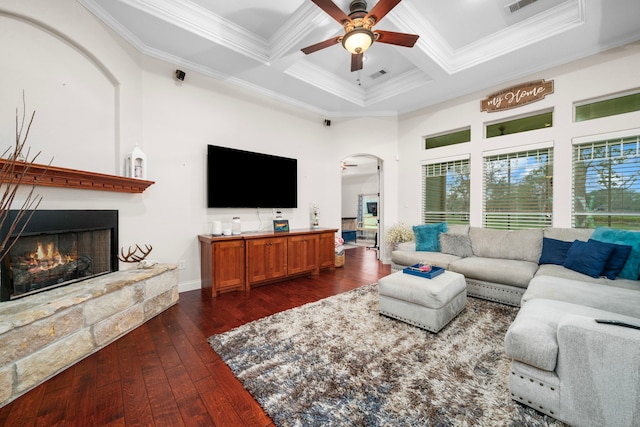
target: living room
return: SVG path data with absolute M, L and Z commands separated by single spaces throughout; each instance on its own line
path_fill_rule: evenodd
M 269 229 L 273 215 L 272 209 L 207 209 L 206 204 L 206 152 L 208 143 L 298 159 L 298 208 L 283 210 L 293 229 L 309 227 L 311 206 L 319 206 L 321 227 L 341 229 L 341 159 L 364 153 L 380 158 L 385 172 L 380 188 L 382 229 L 396 223 L 421 224 L 421 166 L 428 162 L 470 159 L 470 194 L 469 225 L 483 226 L 483 158 L 487 155 L 520 151 L 531 147 L 554 146 L 553 227 L 572 227 L 572 145 L 578 141 L 597 140 L 613 135 L 639 135 L 640 110 L 578 123 L 573 119 L 575 104 L 618 94 L 637 93 L 640 82 L 637 66 L 640 62 L 640 33 L 630 34 L 627 43 L 560 65 L 539 63 L 539 57 L 520 58 L 531 71 L 501 79 L 487 74 L 486 80 L 495 83 L 427 107 L 401 114 L 379 115 L 335 115 L 326 127 L 327 111 L 301 108 L 247 87 L 189 68 L 183 81 L 174 77 L 178 64 L 143 53 L 116 34 L 77 1 L 57 1 L 54 8 L 48 0 L 0 0 L 0 25 L 4 58 L 0 130 L 7 147 L 15 138 L 16 110 L 27 113 L 36 112 L 27 143 L 33 153 L 41 152 L 37 162 L 65 168 L 123 176 L 126 157 L 138 146 L 147 157 L 147 179 L 155 182 L 141 194 L 133 194 L 64 188 L 37 187 L 43 199 L 39 209 L 118 209 L 120 246 L 152 244 L 151 260 L 184 266 L 178 272 L 180 292 L 200 289 L 200 256 L 197 235 L 209 232 L 213 221 L 230 223 L 233 216 L 240 216 L 243 231 Z M 480 111 L 480 101 L 491 94 L 515 85 L 541 79 L 554 82 L 554 91 L 542 100 L 510 110 L 489 113 Z M 549 110 L 554 114 L 553 125 L 543 129 L 485 139 L 485 125 Z M 471 130 L 470 142 L 426 150 L 423 138 L 466 128 Z M 237 173 L 218 185 L 233 186 L 234 180 L 253 179 L 258 192 L 261 180 L 237 164 Z M 380 241 L 380 261 L 390 263 L 390 248 Z

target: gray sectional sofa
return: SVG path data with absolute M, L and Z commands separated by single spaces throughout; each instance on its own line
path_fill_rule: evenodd
M 640 232 L 634 233 L 633 254 L 634 260 L 631 278 L 610 278 L 580 273 L 562 263 L 540 264 L 549 252 L 550 242 L 569 245 L 574 241 L 588 242 L 594 231 L 590 229 L 567 229 L 555 228 L 511 231 L 486 229 L 462 226 L 449 226 L 447 232 L 439 234 L 440 251 L 417 251 L 415 242 L 402 243 L 392 254 L 392 268 L 397 270 L 419 262 L 427 262 L 465 275 L 468 295 L 521 307 L 505 338 L 505 355 L 512 360 L 509 385 L 513 399 L 573 426 L 640 426 L 640 330 L 628 327 L 596 322 L 597 319 L 622 321 L 634 325 L 640 325 L 640 286 L 638 264 Z M 591 246 L 584 256 L 588 257 L 587 269 L 596 251 Z
M 551 276 L 617 287 L 640 290 L 640 280 L 617 279 L 613 280 L 603 277 L 595 278 L 555 264 L 539 264 L 544 238 L 548 238 L 571 242 L 575 240 L 588 241 L 594 229 L 556 228 L 516 230 L 498 230 L 456 225 L 448 225 L 447 231 L 440 236 L 440 251 L 416 251 L 416 242 L 407 242 L 399 244 L 396 250 L 392 251 L 391 263 L 392 270 L 397 271 L 420 262 L 426 262 L 464 275 L 467 282 L 467 295 L 520 307 L 522 297 L 532 279 L 537 276 Z

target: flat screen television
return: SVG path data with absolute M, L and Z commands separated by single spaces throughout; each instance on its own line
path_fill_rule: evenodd
M 207 168 L 207 202 L 209 208 L 297 208 L 297 159 L 266 154 L 212 145 L 208 145 Z

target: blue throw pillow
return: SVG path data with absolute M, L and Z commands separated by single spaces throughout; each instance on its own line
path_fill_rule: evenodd
M 600 277 L 613 250 L 612 246 L 595 241 L 586 242 L 575 240 L 567 252 L 567 256 L 563 265 L 567 268 L 595 278 Z
M 622 245 L 610 243 L 604 243 L 612 246 L 613 250 L 606 264 L 602 275 L 612 280 L 616 279 L 617 275 L 621 272 L 631 252 L 632 247 L 628 245 Z M 596 241 L 598 240 L 590 239 L 589 242 Z
M 616 277 L 633 280 L 638 280 L 640 272 L 640 232 L 614 229 L 606 227 L 597 227 L 591 235 L 591 239 L 603 242 L 612 243 L 631 246 L 632 248 L 623 268 Z
M 416 251 L 424 251 L 439 252 L 440 250 L 439 234 L 447 231 L 446 221 L 441 223 L 431 224 L 425 224 L 413 226 L 416 244 Z
M 539 260 L 539 264 L 550 264 L 563 265 L 567 256 L 567 252 L 574 242 L 569 242 L 555 239 L 544 237 L 541 255 Z

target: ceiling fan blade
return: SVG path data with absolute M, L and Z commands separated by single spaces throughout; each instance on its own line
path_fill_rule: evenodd
M 330 39 L 329 39 L 301 49 L 303 53 L 308 54 L 312 53 L 317 51 L 334 45 L 340 43 L 340 41 L 341 37 L 335 37 Z
M 379 0 L 378 2 L 368 14 L 366 15 L 365 20 L 370 17 L 374 19 L 376 23 L 380 21 L 384 16 L 398 4 L 402 0 Z
M 387 31 L 378 30 L 374 33 L 378 35 L 376 41 L 378 42 L 396 45 L 407 47 L 413 47 L 418 39 L 419 37 L 418 35 L 402 33 Z
M 346 22 L 350 22 L 351 18 L 331 0 L 311 0 L 326 13 L 342 25 Z
M 352 54 L 351 59 L 351 70 L 352 72 L 360 70 L 363 68 L 363 59 L 364 53 L 359 53 L 361 54 Z

